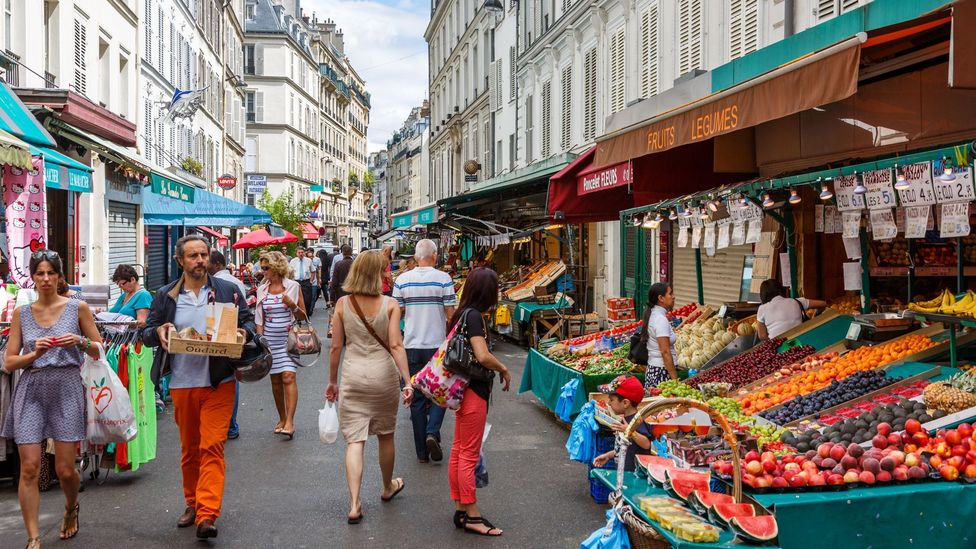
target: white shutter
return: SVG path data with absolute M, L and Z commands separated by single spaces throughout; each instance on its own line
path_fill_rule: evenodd
M 526 164 L 532 163 L 533 159 L 534 122 L 533 95 L 530 94 L 526 96 L 525 103 L 525 125 L 526 129 L 525 142 L 525 156 Z
M 702 64 L 702 7 L 701 0 L 679 0 L 679 10 L 678 14 L 679 22 L 679 76 L 700 68 Z
M 85 96 L 87 88 L 86 54 L 87 46 L 87 31 L 86 26 L 87 20 L 83 19 L 81 15 L 76 12 L 74 22 L 74 90 Z
M 658 55 L 659 29 L 658 5 L 654 3 L 642 13 L 640 18 L 641 34 L 641 83 L 640 98 L 647 98 L 657 94 L 659 90 L 659 59 Z
M 841 6 L 841 13 L 845 13 L 849 11 L 858 7 L 861 2 L 858 0 L 840 0 Z
M 572 101 L 573 94 L 572 81 L 572 65 L 568 65 L 562 70 L 561 77 L 561 125 L 560 148 L 564 151 L 568 150 L 571 146 L 572 124 L 572 112 L 573 108 Z
M 551 81 L 546 81 L 542 87 L 542 104 L 541 155 L 543 159 L 548 158 L 551 153 Z
M 158 5 L 156 24 L 156 32 L 154 33 L 154 37 L 157 42 L 157 58 L 155 67 L 162 75 L 164 68 L 164 57 L 166 49 L 164 30 L 164 12 L 160 2 Z
M 729 59 L 735 59 L 757 50 L 759 45 L 759 0 L 730 0 L 729 9 Z
M 263 92 L 257 91 L 254 95 L 254 101 L 255 105 L 254 109 L 255 115 L 255 123 L 263 123 L 263 107 Z
M 515 46 L 511 46 L 509 52 L 510 72 L 510 76 L 509 89 L 510 87 L 509 101 L 513 101 L 517 98 L 516 73 L 516 50 Z
M 255 56 L 255 60 L 254 64 L 255 68 L 255 75 L 264 75 L 264 56 L 263 45 L 255 45 L 254 48 Z
M 608 71 L 609 85 L 610 90 L 609 97 L 609 111 L 611 114 L 616 112 L 622 110 L 625 104 L 625 65 L 626 61 L 625 56 L 625 27 L 621 27 L 618 31 L 611 35 L 610 39 Z
M 496 65 L 501 61 L 497 60 L 491 62 L 488 69 L 488 83 L 489 105 L 490 112 L 494 112 L 499 109 L 498 90 L 499 83 L 497 79 Z
M 497 95 L 496 102 L 497 107 L 500 109 L 504 101 L 504 95 L 502 87 L 503 79 L 503 64 L 501 59 L 497 59 L 495 66 L 496 90 Z
M 735 59 L 743 55 L 743 38 L 742 34 L 743 4 L 744 0 L 729 0 L 728 26 L 729 30 L 729 59 Z
M 816 17 L 818 22 L 831 18 L 837 14 L 837 0 L 819 0 L 816 9 Z
M 492 167 L 493 167 L 491 155 L 492 146 L 491 127 L 490 116 L 485 118 L 483 139 L 484 145 L 484 161 L 482 169 L 482 176 L 484 180 L 494 176 Z
M 583 70 L 583 138 L 585 142 L 589 142 L 595 139 L 596 135 L 597 87 L 597 73 L 596 69 L 597 61 L 597 53 L 595 48 L 590 50 L 584 55 Z
M 143 29 L 144 27 L 145 51 L 143 56 L 151 65 L 153 57 L 153 50 L 154 42 L 152 17 L 153 19 L 152 0 L 145 0 L 145 15 Z

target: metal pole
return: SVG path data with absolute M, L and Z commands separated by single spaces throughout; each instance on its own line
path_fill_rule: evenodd
M 704 297 L 702 268 L 701 255 L 701 249 L 696 247 L 695 252 L 697 284 L 698 303 L 704 304 Z
M 868 254 L 868 247 L 866 231 L 862 226 L 859 231 L 859 236 L 861 251 L 862 285 L 861 298 L 861 306 L 862 314 L 869 314 L 871 311 L 870 270 Z
M 963 252 L 962 237 L 956 237 L 957 269 L 957 294 L 964 292 L 964 283 Z
M 794 242 L 795 238 L 795 224 L 791 205 L 788 201 L 784 207 L 784 214 L 783 218 L 784 228 L 786 232 L 786 242 L 790 272 L 790 293 L 792 298 L 796 298 L 799 296 L 798 289 L 797 260 Z

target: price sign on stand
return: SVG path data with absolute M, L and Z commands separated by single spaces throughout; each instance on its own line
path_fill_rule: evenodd
M 825 228 L 824 215 L 824 205 L 818 203 L 815 207 L 815 233 L 823 233 Z
M 748 229 L 745 242 L 748 244 L 758 243 L 761 237 L 762 219 L 753 219 L 748 222 Z
M 973 187 L 972 169 L 968 167 L 953 168 L 954 181 L 945 181 L 940 177 L 935 177 L 933 181 L 933 187 L 935 194 L 936 200 L 941 204 L 960 202 L 967 202 L 976 200 L 976 194 Z M 943 172 L 940 168 L 939 172 Z
M 969 202 L 960 203 L 942 204 L 941 210 L 940 229 L 940 238 L 964 237 L 970 235 L 969 212 Z
M 728 219 L 724 219 L 718 222 L 717 249 L 723 249 L 729 247 L 731 223 Z
M 677 242 L 677 246 L 683 248 L 688 246 L 688 227 L 679 227 Z
M 860 262 L 846 262 L 843 264 L 844 286 L 845 291 L 860 291 L 862 288 L 862 267 Z
M 731 237 L 731 245 L 741 245 L 745 243 L 746 236 L 745 233 L 745 226 L 743 222 L 738 222 L 733 224 L 732 232 Z
M 936 203 L 932 182 L 932 162 L 922 162 L 920 163 L 910 164 L 902 168 L 902 172 L 906 180 L 909 184 L 909 188 L 897 191 L 902 206 L 916 206 L 931 205 Z
M 892 171 L 888 169 L 882 170 L 870 170 L 863 173 L 863 181 L 867 191 L 864 196 L 865 203 L 869 210 L 882 209 L 896 207 L 895 194 L 892 182 Z
M 853 192 L 859 182 L 856 173 L 855 175 L 839 176 L 834 178 L 834 192 L 837 204 L 838 211 L 847 211 L 862 210 L 865 206 L 864 197 Z
M 836 232 L 835 223 L 835 215 L 837 212 L 836 207 L 831 205 L 824 206 L 824 233 L 828 234 L 832 234 Z
M 919 239 L 925 237 L 926 232 L 929 221 L 929 216 L 930 206 L 911 206 L 904 208 L 905 218 L 905 239 Z
M 692 242 L 691 246 L 694 250 L 700 248 L 700 244 L 702 236 L 703 226 L 697 225 L 692 228 Z
M 891 208 L 885 209 L 870 210 L 870 222 L 872 230 L 872 238 L 875 240 L 889 240 L 895 238 L 898 232 L 893 213 Z
M 844 211 L 842 214 L 842 227 L 843 225 L 842 236 L 845 238 L 857 238 L 859 234 L 861 215 L 861 211 Z

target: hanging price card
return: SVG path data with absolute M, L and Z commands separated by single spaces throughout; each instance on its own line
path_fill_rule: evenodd
M 678 219 L 679 228 L 689 228 L 690 226 L 690 218 L 686 217 L 687 216 L 680 215 Z
M 861 215 L 859 211 L 850 212 L 846 211 L 842 213 L 842 228 L 843 226 L 842 234 L 844 238 L 857 238 L 859 234 Z
M 762 223 L 762 219 L 755 219 L 748 221 L 748 229 L 745 242 L 748 244 L 753 244 L 759 242 L 761 235 Z
M 903 233 L 905 230 L 905 217 L 904 208 L 895 208 L 895 220 L 898 233 Z
M 688 227 L 679 227 L 677 242 L 677 246 L 683 248 L 688 246 Z
M 860 262 L 847 262 L 843 264 L 844 284 L 844 289 L 847 291 L 860 291 L 862 288 L 862 267 Z
M 967 167 L 962 168 L 953 168 L 954 181 L 946 181 L 940 176 L 935 177 L 933 181 L 933 186 L 936 200 L 941 204 L 956 202 L 965 202 L 976 200 L 976 194 L 973 187 L 972 170 Z M 940 168 L 937 173 L 943 173 Z
M 691 246 L 694 250 L 700 248 L 701 239 L 702 237 L 703 227 L 697 225 L 692 228 L 692 241 Z
M 969 202 L 957 203 L 943 204 L 941 209 L 940 230 L 940 238 L 963 237 L 970 235 L 969 212 Z
M 936 203 L 935 195 L 933 190 L 932 181 L 932 162 L 922 162 L 920 163 L 910 164 L 901 168 L 904 176 L 909 184 L 909 188 L 897 191 L 899 196 L 900 203 L 904 206 L 914 206 L 931 205 Z
M 839 211 L 850 211 L 863 209 L 865 205 L 863 195 L 854 194 L 854 190 L 858 183 L 858 179 L 857 175 L 849 175 L 845 176 L 839 176 L 834 178 L 834 193 Z
M 824 207 L 821 203 L 814 206 L 814 210 L 815 232 L 820 233 L 824 233 Z
M 717 245 L 717 249 L 723 249 L 729 247 L 730 241 L 730 234 L 731 224 L 727 218 L 718 222 L 718 226 Z
M 782 285 L 785 287 L 791 287 L 791 282 L 792 278 L 791 273 L 791 267 L 789 259 L 789 253 L 779 253 L 779 263 L 780 265 Z
M 747 208 L 740 208 L 741 214 L 741 218 L 745 220 L 749 220 L 762 219 L 763 215 L 763 210 L 758 206 L 750 202 L 749 203 Z
M 745 243 L 745 228 L 744 223 L 739 222 L 733 224 L 731 239 L 731 245 L 741 245 Z
M 892 171 L 888 169 L 881 170 L 871 170 L 867 171 L 862 174 L 864 185 L 867 190 L 864 196 L 865 203 L 869 210 L 891 208 L 896 205 L 892 179 Z
M 835 228 L 834 219 L 836 212 L 836 207 L 831 205 L 824 206 L 824 233 L 828 234 L 832 234 L 836 232 Z
M 708 248 L 716 248 L 716 222 L 706 222 L 704 228 L 704 242 L 703 246 L 707 249 Z
M 842 224 L 842 212 L 841 212 L 835 208 L 833 211 L 833 219 L 834 233 L 838 234 L 842 233 L 843 229 Z
M 930 206 L 911 206 L 904 208 L 905 216 L 905 238 L 912 239 L 917 239 L 924 238 L 928 226 Z
M 693 214 L 690 219 L 692 228 L 693 227 L 703 227 L 703 221 L 699 214 Z
M 853 260 L 861 258 L 862 254 L 860 238 L 841 238 L 844 245 L 847 258 Z
M 897 237 L 897 227 L 895 223 L 893 212 L 891 208 L 885 209 L 878 209 L 870 211 L 870 222 L 872 230 L 872 238 L 875 240 L 889 240 Z

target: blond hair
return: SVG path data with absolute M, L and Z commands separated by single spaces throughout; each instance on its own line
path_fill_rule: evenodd
M 287 258 L 281 252 L 275 251 L 268 252 L 265 252 L 260 255 L 259 261 L 266 261 L 271 271 L 273 272 L 283 279 L 289 277 L 290 273 L 290 268 Z
M 349 294 L 372 296 L 382 295 L 382 275 L 389 262 L 380 251 L 371 250 L 359 254 L 354 261 L 347 277 L 342 287 L 343 291 Z

